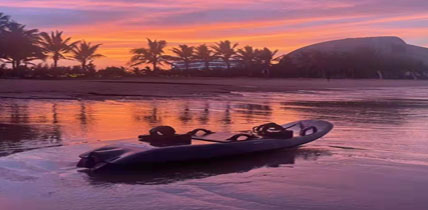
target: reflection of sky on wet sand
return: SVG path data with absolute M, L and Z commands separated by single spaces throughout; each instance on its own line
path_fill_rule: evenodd
M 135 209 L 143 206 L 148 209 L 216 209 L 220 208 L 233 209 L 354 209 L 423 209 L 426 205 L 428 162 L 428 130 L 425 119 L 428 115 L 428 101 L 425 96 L 426 90 L 415 88 L 351 91 L 344 90 L 291 93 L 237 93 L 233 96 L 198 99 L 129 100 L 91 101 L 35 100 L 0 100 L 0 111 L 0 203 L 10 209 L 66 209 L 71 206 L 76 209 Z M 239 131 L 267 121 L 284 122 L 312 118 L 329 120 L 335 124 L 334 130 L 323 138 L 297 149 L 181 165 L 171 165 L 123 174 L 110 174 L 106 176 L 89 176 L 85 173 L 77 172 L 75 166 L 78 154 L 107 143 L 114 139 L 133 138 L 125 141 L 135 141 L 135 136 L 156 125 L 173 125 L 180 133 L 200 126 L 219 131 Z M 53 148 L 34 149 L 52 146 Z
M 36 100 L 1 100 L 0 105 L 0 129 L 6 132 L 1 132 L 0 151 L 5 154 L 36 148 L 120 139 L 133 138 L 158 125 L 171 125 L 180 132 L 186 132 L 195 128 L 202 127 L 217 131 L 237 131 L 250 129 L 252 126 L 267 122 L 283 123 L 303 119 L 322 119 L 332 121 L 336 127 L 325 141 L 315 142 L 323 145 L 378 150 L 373 156 L 383 154 L 390 159 L 391 155 L 425 164 L 423 160 L 428 149 L 423 140 L 428 138 L 428 134 L 423 118 L 428 115 L 427 100 L 422 98 L 423 90 L 411 89 L 398 91 L 378 89 L 373 91 L 368 95 L 367 90 L 355 91 L 326 91 L 279 94 L 275 93 L 238 93 L 234 96 L 223 96 L 205 99 L 195 99 L 119 100 L 95 101 Z M 355 155 L 366 154 L 360 151 Z M 395 155 L 388 151 L 397 151 Z
M 213 100 L 206 101 L 200 100 L 165 100 L 143 101 L 48 101 L 26 100 L 3 101 L 1 106 L 3 111 L 0 115 L 0 126 L 7 131 L 1 135 L 4 142 L 37 142 L 42 145 L 63 142 L 64 144 L 77 143 L 84 141 L 109 140 L 135 137 L 145 132 L 152 127 L 158 125 L 170 125 L 182 132 L 198 127 L 204 127 L 214 130 L 230 130 L 234 131 L 248 129 L 254 124 L 258 124 L 267 121 L 285 121 L 279 117 L 285 112 L 278 108 L 274 110 L 268 105 L 247 104 L 238 102 L 221 102 Z

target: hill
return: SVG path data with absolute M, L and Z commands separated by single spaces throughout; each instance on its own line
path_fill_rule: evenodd
M 329 41 L 310 45 L 296 50 L 284 56 L 279 63 L 279 72 L 283 74 L 293 74 L 290 76 L 317 77 L 331 77 L 372 78 L 404 78 L 408 77 L 415 78 L 422 78 L 427 76 L 428 62 L 428 48 L 421 47 L 407 44 L 400 37 L 377 37 L 351 38 Z

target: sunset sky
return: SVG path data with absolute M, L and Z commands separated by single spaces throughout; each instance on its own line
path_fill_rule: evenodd
M 167 40 L 169 48 L 184 43 L 194 45 L 205 43 L 209 44 L 221 40 L 229 39 L 234 42 L 239 42 L 240 46 L 249 45 L 256 47 L 267 47 L 280 50 L 280 54 L 286 53 L 303 46 L 317 42 L 350 37 L 392 35 L 401 37 L 408 43 L 428 47 L 428 1 L 424 0 L 273 0 L 252 1 L 248 0 L 219 0 L 213 1 L 179 0 L 22 0 L 0 0 L 0 12 L 11 15 L 13 19 L 32 28 L 38 28 L 43 31 L 60 30 L 77 40 L 83 39 L 95 43 L 103 43 L 100 52 L 107 56 L 94 62 L 100 67 L 108 65 L 125 65 L 130 58 L 129 49 L 137 47 L 144 47 L 146 43 L 146 38 Z

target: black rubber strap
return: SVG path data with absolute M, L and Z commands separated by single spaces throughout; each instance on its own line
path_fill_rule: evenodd
M 306 136 L 307 131 L 312 130 L 312 133 L 310 134 L 316 133 L 318 129 L 314 126 L 311 126 L 304 128 L 300 130 L 300 136 Z
M 171 136 L 175 134 L 175 129 L 170 126 L 158 126 L 149 130 L 150 135 L 157 136 Z
M 250 134 L 241 133 L 237 134 L 236 134 L 226 140 L 233 141 L 238 141 L 238 137 L 239 138 L 243 136 L 247 138 L 245 139 L 241 139 L 243 140 L 247 140 L 255 138 L 255 136 Z
M 210 134 L 214 133 L 213 132 L 209 130 L 202 128 L 198 128 L 196 129 L 195 129 L 187 133 L 188 134 L 192 136 L 195 136 L 198 132 L 202 131 L 200 132 L 203 132 L 203 135 L 202 136 Z
M 259 135 L 263 136 L 268 134 L 271 133 L 271 130 L 278 131 L 276 132 L 281 132 L 285 130 L 282 126 L 275 123 L 265 123 L 267 124 L 258 125 L 260 126 L 253 127 L 253 132 Z

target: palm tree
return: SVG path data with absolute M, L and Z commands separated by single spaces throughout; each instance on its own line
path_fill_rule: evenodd
M 3 61 L 3 59 L 5 56 L 5 42 L 4 44 L 2 40 L 4 39 L 4 37 L 5 29 L 10 20 L 9 16 L 7 16 L 2 13 L 0 13 L 0 61 Z
M 253 47 L 249 46 L 245 46 L 244 48 L 240 49 L 237 50 L 237 53 L 236 58 L 237 58 L 242 61 L 247 68 L 251 67 L 252 65 L 255 61 L 257 54 L 257 50 L 254 50 Z
M 194 53 L 194 47 L 189 46 L 184 44 L 185 45 L 179 45 L 179 47 L 177 48 L 173 48 L 172 51 L 177 56 L 170 56 L 171 60 L 180 60 L 184 62 L 186 71 L 190 70 L 189 69 L 190 62 L 192 61 Z
M 238 45 L 238 43 L 232 44 L 231 43 L 229 40 L 224 40 L 226 41 L 221 41 L 217 43 L 213 46 L 211 47 L 214 49 L 216 56 L 217 56 L 223 60 L 226 64 L 227 68 L 227 70 L 230 70 L 230 59 L 236 54 L 235 49 Z
M 43 51 L 38 44 L 40 40 L 39 34 L 37 29 L 26 30 L 24 25 L 19 24 L 15 22 L 9 22 L 6 26 L 1 34 L 0 43 L 0 55 L 3 60 L 7 63 L 12 64 L 12 68 L 15 69 L 22 65 L 32 64 L 31 61 L 38 59 L 43 59 L 46 57 L 43 53 Z
M 10 17 L 0 12 L 0 30 L 2 31 L 10 21 Z
M 51 56 L 53 60 L 53 67 L 56 68 L 58 63 L 59 59 L 63 59 L 67 58 L 63 54 L 70 52 L 73 48 L 78 42 L 75 42 L 69 43 L 71 38 L 70 37 L 63 39 L 62 34 L 64 33 L 61 31 L 57 31 L 55 32 L 51 32 L 51 34 L 50 34 L 43 32 L 40 34 L 41 38 L 40 46 L 41 46 L 46 54 L 51 54 Z
M 272 61 L 280 59 L 279 58 L 274 58 L 274 57 L 278 51 L 278 50 L 271 51 L 271 50 L 265 47 L 264 49 L 258 50 L 255 51 L 256 57 L 256 61 L 257 61 L 263 66 L 263 70 L 265 73 L 265 75 L 269 77 L 270 73 L 270 68 L 272 64 Z
M 92 64 L 93 60 L 100 57 L 103 57 L 103 55 L 95 53 L 101 45 L 102 44 L 91 45 L 91 42 L 81 41 L 76 45 L 72 48 L 71 53 L 72 51 L 72 58 L 80 62 L 83 70 L 86 70 L 88 64 Z
M 148 43 L 148 48 L 140 48 L 132 49 L 130 53 L 134 54 L 131 58 L 130 65 L 135 66 L 143 64 L 152 64 L 153 66 L 153 71 L 157 69 L 157 65 L 165 61 L 166 60 L 164 54 L 163 56 L 164 50 L 162 50 L 166 47 L 167 43 L 166 41 L 162 40 L 156 41 L 158 40 L 153 40 L 147 39 Z
M 256 53 L 256 59 L 262 63 L 263 64 L 270 66 L 273 63 L 271 62 L 278 59 L 276 58 L 274 58 L 278 50 L 271 51 L 271 50 L 265 47 L 266 48 L 264 48 L 260 50 L 257 49 L 255 55 Z
M 205 69 L 208 70 L 209 70 L 209 62 L 210 62 L 216 58 L 216 56 L 214 55 L 212 50 L 208 48 L 205 44 L 202 44 L 195 48 L 194 58 L 198 60 L 203 61 L 205 64 Z

